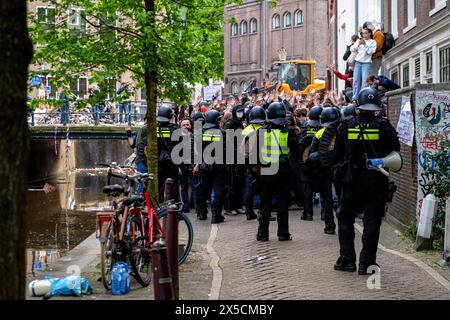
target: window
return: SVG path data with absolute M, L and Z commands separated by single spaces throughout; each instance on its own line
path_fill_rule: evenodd
M 251 33 L 256 33 L 257 31 L 257 21 L 256 19 L 252 19 L 250 23 L 251 31 Z
M 274 14 L 273 21 L 273 29 L 277 29 L 280 28 L 280 17 L 277 13 L 275 16 Z
M 398 0 L 391 0 L 391 31 L 394 37 L 397 37 L 398 35 Z
M 70 8 L 69 11 L 68 23 L 69 29 L 78 31 L 81 33 L 85 33 L 86 31 L 86 22 L 84 9 L 78 8 Z M 76 35 L 76 32 L 72 34 Z
M 57 94 L 57 88 L 56 83 L 52 78 L 51 76 L 41 76 L 41 83 L 44 83 L 46 90 L 47 94 L 47 98 L 57 98 L 56 92 Z
M 241 35 L 244 35 L 248 33 L 248 25 L 246 21 L 242 21 L 241 24 Z
M 231 87 L 231 93 L 233 94 L 237 94 L 238 90 L 238 86 L 236 82 L 232 82 Z
M 238 34 L 238 25 L 237 23 L 233 23 L 231 27 L 231 35 L 233 36 L 237 36 Z
M 446 7 L 447 5 L 447 0 L 433 0 L 430 7 L 431 11 L 429 12 L 429 16 L 431 16 L 435 14 Z
M 410 64 L 406 64 L 402 66 L 402 87 L 409 87 L 410 83 L 409 70 L 410 70 L 409 65 Z
M 298 26 L 303 25 L 303 14 L 302 10 L 297 10 L 295 13 L 295 25 Z
M 420 57 L 419 57 L 414 60 L 414 64 L 415 70 L 414 69 L 415 78 L 416 80 L 420 80 L 420 72 L 421 74 L 420 69 L 421 65 L 420 61 Z
M 398 69 L 396 68 L 391 71 L 391 75 L 390 77 L 393 82 L 398 83 L 399 83 L 399 78 Z
M 440 49 L 439 55 L 440 65 L 440 82 L 443 83 L 450 83 L 450 46 Z
M 291 25 L 291 13 L 288 12 L 284 14 L 284 27 L 290 27 Z
M 37 20 L 39 23 L 48 24 L 55 24 L 55 7 L 38 7 L 36 8 L 37 12 Z
M 426 73 L 427 75 L 431 75 L 433 71 L 433 58 L 431 50 L 430 52 L 426 53 Z
M 417 8 L 417 0 L 406 0 L 407 2 L 407 14 L 405 24 L 407 26 L 404 30 L 403 28 L 403 33 L 405 33 L 409 31 L 416 26 Z
M 245 92 L 247 89 L 247 83 L 245 80 L 241 82 L 240 88 L 242 92 Z
M 84 99 L 84 98 L 87 93 L 88 86 L 88 82 L 86 77 L 82 77 L 78 78 L 75 78 L 71 79 L 70 84 L 70 91 L 80 99 Z
M 146 89 L 144 86 L 142 89 L 141 87 L 140 94 L 140 106 L 142 107 L 146 107 L 147 105 L 147 98 Z

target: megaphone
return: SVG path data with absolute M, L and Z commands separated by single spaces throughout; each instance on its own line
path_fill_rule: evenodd
M 392 171 L 397 172 L 401 170 L 403 162 L 401 155 L 397 152 L 393 151 L 384 158 L 368 159 L 366 163 L 368 169 L 371 170 L 377 170 L 383 173 L 384 175 L 389 176 L 389 172 L 388 172 L 383 168 L 388 168 L 394 170 Z

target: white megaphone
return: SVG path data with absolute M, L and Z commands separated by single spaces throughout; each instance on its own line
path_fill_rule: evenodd
M 397 172 L 401 170 L 403 162 L 401 155 L 397 152 L 393 151 L 384 158 L 368 159 L 366 163 L 368 169 L 371 170 L 377 170 L 383 173 L 384 175 L 389 176 L 389 172 L 388 172 L 383 168 L 388 168 L 394 170 L 392 171 Z

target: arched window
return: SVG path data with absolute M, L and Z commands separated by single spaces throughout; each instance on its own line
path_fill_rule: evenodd
M 233 23 L 231 27 L 231 35 L 233 36 L 237 36 L 238 34 L 238 25 L 237 23 Z
M 252 19 L 250 22 L 251 33 L 256 33 L 257 31 L 257 21 L 256 19 Z
M 231 87 L 231 94 L 237 94 L 238 90 L 238 86 L 237 82 L 232 82 Z
M 247 83 L 244 79 L 241 83 L 240 88 L 240 89 L 243 93 L 247 88 Z
M 277 14 L 273 16 L 273 29 L 277 29 L 280 28 L 280 16 Z
M 244 35 L 248 33 L 248 25 L 246 21 L 245 20 L 241 22 L 241 35 Z
M 302 10 L 297 10 L 295 13 L 295 25 L 298 26 L 303 25 L 303 14 Z
M 284 27 L 290 27 L 292 25 L 291 22 L 291 13 L 288 12 L 284 14 Z

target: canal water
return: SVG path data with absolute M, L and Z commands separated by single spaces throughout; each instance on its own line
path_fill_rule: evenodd
M 51 270 L 52 264 L 61 259 L 70 259 L 69 251 L 95 232 L 96 223 L 95 218 L 96 210 L 109 206 L 109 198 L 101 191 L 107 183 L 107 171 L 96 164 L 101 163 L 123 163 L 131 151 L 126 142 L 121 140 L 107 141 L 96 140 L 84 141 L 50 141 L 32 141 L 32 153 L 34 157 L 30 166 L 27 196 L 27 222 L 28 226 L 27 249 L 27 273 L 33 273 L 41 271 Z

